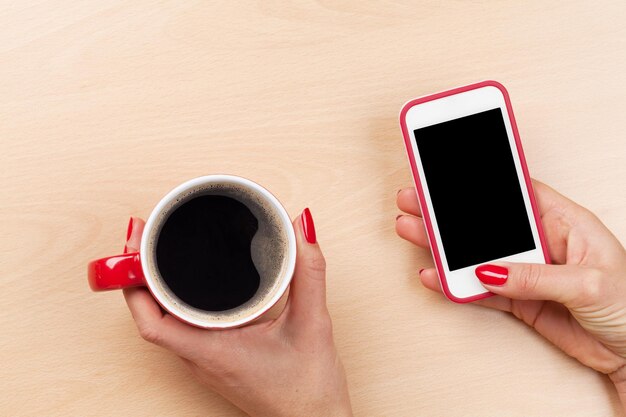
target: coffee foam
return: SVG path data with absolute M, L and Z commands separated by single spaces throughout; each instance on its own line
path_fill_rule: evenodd
M 188 190 L 178 196 L 159 213 L 156 224 L 148 236 L 149 266 L 151 276 L 155 278 L 153 288 L 165 297 L 169 303 L 185 315 L 204 322 L 231 322 L 240 320 L 253 315 L 267 305 L 279 289 L 280 285 L 287 270 L 287 256 L 289 249 L 289 240 L 287 231 L 284 224 L 275 207 L 270 203 L 256 190 L 245 188 L 238 184 L 228 183 L 212 183 L 199 186 Z M 229 310 L 214 312 L 198 309 L 186 303 L 173 293 L 163 279 L 158 269 L 156 258 L 156 246 L 160 232 L 168 217 L 179 207 L 191 199 L 203 195 L 221 195 L 230 197 L 239 201 L 246 205 L 258 220 L 258 229 L 251 242 L 251 254 L 252 260 L 260 276 L 260 282 L 259 287 L 254 296 L 244 304 Z

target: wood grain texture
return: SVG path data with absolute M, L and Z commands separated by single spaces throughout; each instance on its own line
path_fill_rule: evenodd
M 0 231 L 0 278 L 2 283 L 0 415 L 13 416 L 241 416 L 237 409 L 197 384 L 174 356 L 139 339 L 120 292 L 90 293 L 84 271 L 88 260 L 121 251 L 128 215 L 146 216 L 160 197 L 181 181 L 208 173 L 231 173 L 253 178 L 274 192 L 293 216 L 309 205 L 329 267 L 328 296 L 338 346 L 347 370 L 357 416 L 620 416 L 617 398 L 606 378 L 576 363 L 510 316 L 472 306 L 456 306 L 420 287 L 416 271 L 432 262 L 428 253 L 398 239 L 394 232 L 396 189 L 412 184 L 397 119 L 401 104 L 413 97 L 488 78 L 501 81 L 510 91 L 531 174 L 596 212 L 623 243 L 626 239 L 626 78 L 626 3 L 622 1 L 358 1 L 354 0 L 226 2 L 181 1 L 44 1 L 6 2 L 0 13 Z

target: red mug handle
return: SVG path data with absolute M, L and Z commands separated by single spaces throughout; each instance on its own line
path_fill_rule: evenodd
M 88 279 L 90 287 L 94 291 L 100 291 L 125 288 L 146 285 L 141 263 L 139 251 L 100 259 L 92 261 L 88 264 Z

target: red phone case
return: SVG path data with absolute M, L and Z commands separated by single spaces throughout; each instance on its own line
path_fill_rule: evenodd
M 405 145 L 416 188 L 424 222 L 426 226 L 431 250 L 435 263 L 443 293 L 452 301 L 459 303 L 466 303 L 492 296 L 493 294 L 489 292 L 465 298 L 456 297 L 450 292 L 438 248 L 436 244 L 430 214 L 425 203 L 424 193 L 416 164 L 405 119 L 407 111 L 415 105 L 475 89 L 488 86 L 497 87 L 503 94 L 523 172 L 524 179 L 528 190 L 534 218 L 546 264 L 550 262 L 544 235 L 531 181 L 524 156 L 518 131 L 508 93 L 502 84 L 495 81 L 489 80 L 461 87 L 418 98 L 410 101 L 404 105 L 400 113 L 400 123 L 404 139 Z

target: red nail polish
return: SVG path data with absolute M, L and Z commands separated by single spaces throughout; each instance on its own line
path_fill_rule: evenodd
M 133 217 L 131 217 L 128 224 L 126 240 L 128 240 L 130 237 L 132 232 L 133 226 Z
M 133 225 L 133 217 L 131 217 L 128 224 L 126 240 L 127 242 L 130 237 L 132 233 Z M 123 253 L 128 253 L 128 249 L 126 245 L 125 244 L 123 251 Z
M 309 209 L 305 208 L 302 213 L 301 217 L 301 221 L 304 234 L 305 238 L 306 238 L 307 242 L 312 244 L 316 243 L 316 235 L 315 228 L 312 216 Z
M 481 282 L 488 285 L 495 285 L 500 286 L 505 284 L 508 278 L 508 269 L 502 266 L 492 265 L 487 264 L 479 266 L 475 269 L 475 273 Z

